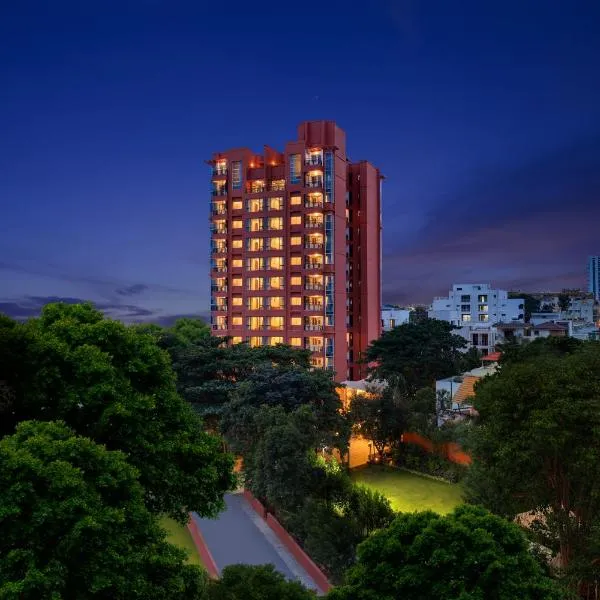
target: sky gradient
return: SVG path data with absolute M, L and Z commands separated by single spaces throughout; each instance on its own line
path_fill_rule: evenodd
M 591 1 L 557 2 L 507 1 L 503 3 L 373 0 L 353 10 L 348 2 L 307 3 L 212 3 L 172 0 L 38 1 L 22 0 L 0 6 L 0 311 L 22 318 L 36 313 L 46 301 L 89 299 L 115 317 L 166 322 L 178 315 L 207 315 L 209 305 L 208 159 L 213 151 L 246 145 L 258 151 L 265 144 L 281 148 L 304 119 L 332 119 L 347 131 L 349 157 L 370 160 L 384 173 L 383 301 L 401 303 L 430 302 L 433 295 L 444 295 L 453 282 L 489 282 L 499 287 L 532 291 L 585 286 L 586 256 L 600 253 L 600 3 Z

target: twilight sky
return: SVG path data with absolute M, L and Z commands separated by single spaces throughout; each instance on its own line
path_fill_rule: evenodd
M 490 282 L 506 289 L 543 290 L 585 286 L 585 257 L 600 253 L 600 3 L 592 0 L 483 2 L 479 0 L 374 0 L 354 4 L 347 2 L 200 2 L 196 0 L 20 0 L 0 3 L 0 310 L 15 316 L 29 316 L 50 299 L 90 299 L 115 317 L 164 321 L 176 315 L 206 314 L 209 308 L 208 251 L 209 171 L 204 162 L 213 151 L 246 145 L 258 151 L 265 143 L 277 147 L 294 138 L 297 124 L 306 119 L 333 119 L 347 132 L 350 158 L 370 160 L 384 172 L 384 302 L 428 302 L 455 282 Z

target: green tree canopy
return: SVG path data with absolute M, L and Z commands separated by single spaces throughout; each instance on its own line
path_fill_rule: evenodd
M 138 468 L 148 507 L 155 512 L 168 513 L 184 523 L 189 509 L 204 515 L 212 515 L 222 508 L 223 493 L 233 486 L 232 457 L 222 452 L 221 440 L 204 432 L 200 420 L 177 393 L 169 355 L 158 347 L 154 336 L 105 318 L 89 304 L 78 305 L 52 304 L 45 306 L 39 319 L 33 319 L 24 324 L 0 327 L 0 379 L 9 389 L 8 399 L 0 403 L 0 432 L 10 434 L 19 422 L 26 420 L 62 420 L 79 434 L 87 436 L 111 450 L 123 450 L 132 465 Z
M 569 566 L 573 561 L 589 566 L 586 578 L 600 579 L 596 555 L 590 555 L 600 516 L 600 342 L 561 343 L 550 340 L 529 344 L 519 355 L 519 360 L 510 360 L 502 365 L 500 372 L 484 380 L 477 386 L 474 404 L 479 414 L 477 425 L 470 430 L 469 445 L 474 459 L 466 479 L 467 493 L 471 500 L 485 505 L 497 513 L 509 517 L 529 510 L 540 516 L 538 527 L 549 546 L 558 551 L 564 565 Z
M 302 586 L 299 582 L 286 580 L 284 576 L 275 570 L 272 565 L 253 566 L 240 564 L 228 566 L 223 569 L 220 579 L 211 582 L 208 588 L 207 600 L 316 600 L 316 594 Z
M 52 422 L 23 422 L 13 435 L 4 437 L 0 442 L 0 597 L 9 600 L 69 599 L 110 600 L 201 600 L 206 578 L 202 570 L 186 563 L 184 552 L 167 543 L 164 534 L 144 504 L 144 491 L 137 478 L 137 473 L 121 452 L 109 451 L 89 439 L 75 436 L 64 424 Z
M 468 346 L 466 340 L 460 336 L 453 333 L 454 328 L 449 322 L 433 319 L 428 319 L 418 323 L 407 323 L 386 332 L 378 339 L 373 341 L 368 348 L 366 354 L 367 360 L 375 364 L 371 370 L 371 375 L 376 378 L 385 380 L 393 378 L 404 380 L 408 391 L 412 393 L 421 388 L 433 385 L 436 380 L 453 375 L 476 365 L 465 362 L 465 355 L 460 351 Z
M 555 600 L 565 597 L 561 589 L 547 577 L 528 549 L 528 542 L 517 526 L 478 507 L 464 506 L 444 517 L 431 512 L 399 515 L 388 528 L 376 532 L 359 546 L 357 563 L 347 571 L 346 584 L 332 590 L 327 597 L 331 600 L 454 600 Z

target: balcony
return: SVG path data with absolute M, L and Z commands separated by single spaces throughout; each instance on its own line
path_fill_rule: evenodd
M 323 263 L 321 262 L 311 262 L 309 263 L 305 263 L 304 266 L 305 269 L 310 270 L 322 269 L 323 267 Z
M 323 247 L 323 243 L 321 242 L 305 242 L 304 247 L 306 249 L 322 249 Z
M 213 266 L 211 270 L 218 273 L 227 273 L 227 266 Z
M 269 190 L 272 191 L 284 191 L 285 189 L 285 180 L 275 180 L 269 183 Z
M 307 331 L 323 331 L 323 327 L 324 328 L 322 324 L 305 324 L 304 326 L 304 330 Z
M 226 304 L 221 304 L 219 305 L 211 305 L 211 311 L 223 312 L 228 310 L 228 305 Z
M 218 176 L 226 176 L 228 171 L 226 166 L 214 166 L 212 170 L 212 175 L 213 177 Z
M 211 254 L 215 254 L 226 253 L 227 251 L 227 247 L 225 246 L 217 246 L 211 248 Z
M 224 285 L 225 286 L 218 286 L 215 285 L 211 286 L 211 292 L 217 292 L 226 293 L 228 290 L 228 286 Z
M 305 228 L 322 228 L 323 226 L 323 221 L 319 220 L 306 220 L 304 224 Z
M 220 196 L 227 196 L 227 190 L 226 186 L 222 186 L 215 188 L 211 189 L 211 194 L 213 197 Z
M 307 208 L 323 208 L 324 204 L 322 199 L 318 200 L 319 199 L 315 199 L 305 198 L 304 203 L 304 207 Z
M 229 327 L 225 324 L 213 324 L 212 327 L 213 330 L 221 330 L 221 331 L 229 329 L 227 328 Z
M 316 283 L 305 283 L 304 285 L 304 289 L 307 290 L 312 290 L 323 291 L 324 289 L 324 284 Z
M 318 345 L 306 344 L 306 349 L 314 353 L 321 353 L 323 350 L 324 346 L 322 345 Z
M 323 164 L 323 157 L 322 153 L 317 153 L 319 154 L 309 154 L 305 155 L 305 162 L 304 164 L 308 166 L 322 166 Z
M 309 188 L 322 188 L 323 186 L 323 179 L 321 178 L 316 178 L 312 177 L 314 178 L 307 179 L 305 183 L 305 186 Z
M 214 204 L 211 208 L 211 214 L 214 215 L 227 215 L 227 211 L 226 207 L 214 206 Z
M 266 191 L 266 185 L 262 182 L 254 182 L 247 186 L 246 193 L 254 194 L 257 193 L 262 193 Z
M 309 311 L 323 311 L 324 307 L 324 305 L 323 304 L 313 303 L 305 303 L 304 306 L 304 310 Z
M 213 234 L 217 234 L 221 235 L 223 234 L 227 234 L 227 227 L 211 227 L 211 231 Z

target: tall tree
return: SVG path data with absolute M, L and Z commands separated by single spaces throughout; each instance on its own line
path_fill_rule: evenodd
M 345 584 L 328 593 L 328 600 L 421 600 L 425 598 L 429 600 L 556 600 L 566 597 L 562 589 L 547 577 L 528 549 L 528 542 L 518 527 L 480 508 L 464 506 L 444 517 L 431 512 L 405 514 L 398 516 L 388 528 L 376 532 L 359 546 L 357 563 L 347 571 Z
M 155 512 L 168 513 L 182 522 L 187 521 L 187 510 L 195 510 L 204 515 L 212 515 L 221 510 L 223 494 L 234 485 L 231 457 L 223 452 L 221 440 L 203 431 L 202 424 L 189 406 L 177 394 L 174 375 L 168 354 L 159 348 L 153 336 L 104 317 L 90 305 L 51 304 L 44 307 L 40 319 L 33 319 L 22 325 L 0 328 L 0 378 L 10 390 L 10 401 L 0 405 L 0 432 L 10 434 L 19 422 L 26 420 L 63 420 L 79 434 L 87 436 L 111 449 L 125 451 L 131 464 L 139 469 L 148 507 Z
M 164 600 L 201 600 L 206 582 L 205 574 L 196 566 L 186 565 L 184 552 L 167 543 L 163 532 L 144 504 L 144 491 L 138 481 L 136 470 L 128 464 L 126 456 L 120 452 L 110 451 L 86 438 L 76 436 L 63 424 L 51 422 L 23 422 L 13 435 L 4 437 L 0 442 L 0 597 L 17 600 L 59 599 L 114 600 Z
M 499 514 L 511 517 L 522 512 L 531 511 L 538 517 L 537 528 L 544 537 L 545 543 L 557 551 L 565 568 L 573 564 L 588 566 L 586 578 L 600 581 L 596 555 L 591 554 L 600 518 L 600 380 L 600 342 L 581 342 L 574 344 L 549 340 L 530 344 L 520 352 L 516 361 L 514 357 L 503 364 L 499 373 L 483 380 L 477 387 L 474 404 L 479 414 L 476 426 L 471 429 L 469 444 L 474 460 L 468 472 L 466 483 L 468 496 L 472 501 L 482 503 Z
M 432 319 L 428 319 L 420 323 L 410 323 L 402 325 L 384 333 L 379 339 L 372 341 L 366 352 L 368 362 L 375 363 L 371 370 L 372 376 L 381 379 L 395 378 L 404 380 L 408 391 L 412 393 L 421 388 L 433 385 L 436 380 L 458 373 L 464 365 L 461 350 L 467 347 L 466 339 L 453 333 L 454 327 L 448 322 Z

